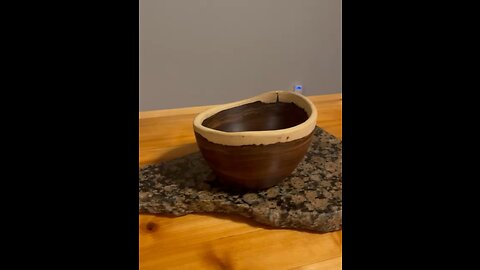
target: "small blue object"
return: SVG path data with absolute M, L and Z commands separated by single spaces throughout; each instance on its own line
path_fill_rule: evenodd
M 300 85 L 296 85 L 295 88 L 296 91 L 301 91 L 302 90 L 302 86 Z

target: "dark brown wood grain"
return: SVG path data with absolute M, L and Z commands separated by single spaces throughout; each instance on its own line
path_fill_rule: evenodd
M 219 112 L 203 121 L 202 125 L 206 127 L 222 131 L 229 132 L 254 131 L 259 131 L 283 129 L 292 127 L 300 124 L 307 120 L 308 116 L 305 110 L 292 103 L 279 102 L 271 103 L 264 103 L 257 101 L 252 103 L 246 104 Z
M 307 136 L 300 139 L 288 142 L 264 145 L 227 146 L 210 142 L 199 134 L 195 132 L 196 141 L 203 156 L 216 175 L 219 181 L 229 186 L 232 186 L 237 188 L 260 189 L 271 187 L 290 175 L 304 157 L 310 144 L 313 132 Z

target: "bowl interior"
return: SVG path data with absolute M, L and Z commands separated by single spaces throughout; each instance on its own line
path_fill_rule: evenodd
M 257 101 L 221 111 L 205 119 L 202 123 L 203 126 L 213 129 L 226 132 L 260 131 L 284 129 L 296 126 L 306 121 L 309 117 L 306 111 L 292 102 L 282 102 L 266 103 L 259 101 Z

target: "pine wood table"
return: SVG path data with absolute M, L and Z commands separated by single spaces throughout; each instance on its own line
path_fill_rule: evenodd
M 278 269 L 342 269 L 342 231 L 323 234 L 285 229 L 276 229 L 260 225 L 245 218 L 225 215 L 190 214 L 182 217 L 172 217 L 145 215 L 139 217 L 139 242 L 140 270 L 159 269 L 229 269 L 233 270 Z M 213 106 L 196 107 L 140 112 L 139 135 L 140 166 L 151 163 L 171 159 L 197 151 L 192 125 L 193 118 L 199 113 Z M 342 138 L 342 94 L 331 94 L 309 97 L 316 106 L 318 111 L 317 125 L 338 138 Z

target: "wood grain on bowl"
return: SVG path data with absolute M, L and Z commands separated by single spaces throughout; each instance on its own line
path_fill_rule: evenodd
M 203 156 L 209 165 L 217 176 L 219 181 L 228 186 L 236 188 L 257 189 L 262 189 L 270 187 L 276 184 L 288 176 L 297 166 L 304 157 L 310 144 L 312 137 L 312 133 L 304 138 L 289 142 L 263 145 L 228 146 L 210 142 L 197 133 L 195 133 L 196 139 Z
M 194 131 L 198 146 L 205 159 L 216 175 L 219 181 L 227 185 L 239 188 L 254 189 L 262 189 L 270 187 L 278 183 L 289 175 L 296 168 L 307 152 L 315 126 L 317 115 L 316 107 L 305 97 L 289 91 L 272 91 L 249 99 L 217 106 L 198 115 L 194 120 Z
M 309 135 L 314 129 L 316 124 L 317 112 L 315 107 L 309 99 L 301 95 L 288 91 L 271 91 L 258 96 L 243 100 L 213 107 L 197 115 L 193 122 L 193 128 L 195 132 L 201 135 L 208 140 L 215 143 L 225 145 L 239 146 L 244 145 L 266 145 L 281 142 L 293 141 Z M 233 109 L 234 112 L 238 108 L 244 110 L 249 108 L 242 105 L 254 103 L 258 101 L 260 104 L 271 103 L 293 103 L 305 111 L 309 117 L 306 120 L 294 126 L 286 128 L 267 130 L 228 132 L 211 128 L 202 124 L 205 120 L 217 114 L 221 114 L 225 111 Z M 264 117 L 263 126 L 272 125 L 267 122 L 274 117 Z M 238 118 L 241 122 L 247 123 L 249 119 Z M 290 116 L 284 113 L 280 117 L 290 118 Z M 288 120 L 283 120 L 277 123 L 286 122 Z M 246 124 L 241 124 L 240 126 L 244 125 L 249 126 Z M 237 116 L 242 114 L 233 114 Z
M 308 115 L 304 110 L 293 103 L 278 102 L 270 103 L 265 103 L 258 101 L 252 103 L 246 104 L 219 112 L 203 121 L 202 125 L 212 129 L 228 132 L 255 131 L 275 130 L 293 127 L 302 123 L 308 119 Z

